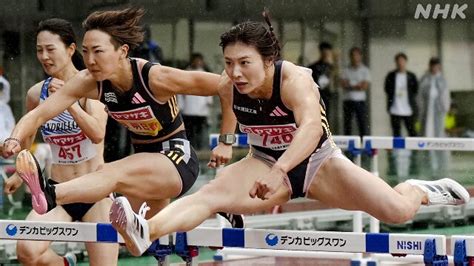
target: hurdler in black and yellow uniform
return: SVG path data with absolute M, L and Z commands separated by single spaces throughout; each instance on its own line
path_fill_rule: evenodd
M 122 94 L 118 93 L 112 86 L 109 80 L 105 80 L 98 83 L 100 101 L 105 104 L 110 117 L 126 127 L 131 133 L 132 144 L 136 153 L 143 152 L 159 152 L 167 156 L 173 163 L 176 167 L 180 175 L 182 182 L 182 188 L 180 196 L 189 190 L 197 178 L 199 171 L 199 164 L 195 153 L 187 138 L 184 130 L 181 130 L 174 134 L 171 134 L 182 126 L 183 122 L 175 95 L 166 102 L 161 102 L 154 97 L 148 86 L 148 74 L 153 64 L 148 62 L 141 67 L 138 60 L 130 58 L 133 75 L 133 87 Z

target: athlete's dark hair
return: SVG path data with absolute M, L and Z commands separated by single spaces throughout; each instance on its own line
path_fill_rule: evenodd
M 66 47 L 67 47 L 73 43 L 76 44 L 76 49 L 71 59 L 75 67 L 79 70 L 85 69 L 86 68 L 84 63 L 83 58 L 77 48 L 76 36 L 73 30 L 72 24 L 68 21 L 58 18 L 53 18 L 41 21 L 38 26 L 36 32 L 36 36 L 43 31 L 48 31 L 59 36 Z
M 137 47 L 144 40 L 144 30 L 140 24 L 140 20 L 145 13 L 144 8 L 132 7 L 121 10 L 97 11 L 92 13 L 83 21 L 82 25 L 85 31 L 98 30 L 105 32 L 111 36 L 111 41 L 116 49 L 124 44 L 128 45 L 130 51 Z
M 265 9 L 262 14 L 268 26 L 268 30 L 263 23 L 251 21 L 247 21 L 234 26 L 228 31 L 222 34 L 220 38 L 220 45 L 223 50 L 229 45 L 237 42 L 241 42 L 245 44 L 255 46 L 256 48 L 264 59 L 268 59 L 274 61 L 281 59 L 281 49 L 279 41 L 276 36 L 270 20 L 269 12 Z

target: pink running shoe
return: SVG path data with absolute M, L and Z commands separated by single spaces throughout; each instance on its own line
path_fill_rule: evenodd
M 149 247 L 152 244 L 150 240 L 148 224 L 144 217 L 149 208 L 144 202 L 141 207 L 138 214 L 134 213 L 128 201 L 125 197 L 117 197 L 113 203 L 109 214 L 109 218 L 112 225 L 120 234 L 124 238 L 126 246 L 130 253 L 134 256 L 141 256 Z
M 32 206 L 35 211 L 39 214 L 44 214 L 49 211 L 53 209 L 56 205 L 55 200 L 54 186 L 48 184 L 46 179 L 44 179 L 41 172 L 40 167 L 36 159 L 29 151 L 25 149 L 20 152 L 17 157 L 16 162 L 16 170 L 19 175 L 25 183 L 29 188 L 31 192 L 32 198 Z

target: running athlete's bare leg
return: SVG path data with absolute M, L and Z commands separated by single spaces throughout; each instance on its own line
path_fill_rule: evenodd
M 102 266 L 112 266 L 117 265 L 119 248 L 118 244 L 108 243 L 85 243 L 89 259 L 90 266 L 98 265 Z M 112 203 L 112 199 L 106 198 L 108 199 L 103 199 L 95 204 L 84 216 L 83 219 L 84 222 L 107 223 L 109 222 L 109 211 Z
M 90 173 L 66 182 L 61 183 L 55 186 L 56 198 L 56 203 L 60 205 L 77 202 L 96 202 L 106 197 L 112 192 L 117 192 L 124 195 L 145 200 L 154 200 L 172 198 L 177 196 L 181 191 L 181 178 L 174 164 L 164 155 L 157 153 L 138 153 L 117 161 L 105 164 L 102 169 L 96 172 Z
M 348 210 L 359 210 L 364 211 L 385 222 L 397 224 L 405 222 L 410 219 L 415 215 L 423 201 L 426 201 L 426 195 L 421 189 L 403 182 L 394 188 L 390 187 L 384 180 L 357 166 L 348 160 L 337 158 L 331 158 L 323 164 L 310 186 L 308 193 L 309 198 L 316 199 L 332 207 L 340 208 Z
M 269 167 L 257 159 L 251 158 L 245 158 L 245 159 L 226 167 L 219 172 L 218 177 L 203 187 L 197 192 L 193 194 L 182 198 L 173 202 L 148 221 L 150 228 L 150 236 L 152 240 L 156 239 L 163 235 L 178 231 L 187 231 L 199 225 L 205 220 L 215 213 L 220 211 L 230 213 L 254 213 L 258 211 L 267 210 L 288 200 L 290 196 L 288 187 L 283 184 L 270 200 L 253 199 L 249 196 L 249 192 L 257 179 L 269 171 Z
M 17 243 L 17 255 L 19 262 L 23 265 L 62 265 L 64 262 L 64 258 L 53 251 L 50 247 L 51 241 L 39 241 L 19 240 Z M 71 222 L 72 219 L 69 215 L 61 206 L 58 206 L 52 210 L 44 215 L 39 215 L 33 210 L 29 213 L 26 219 L 28 221 L 38 221 L 61 222 Z

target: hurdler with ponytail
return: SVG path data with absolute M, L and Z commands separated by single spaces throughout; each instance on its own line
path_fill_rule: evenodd
M 51 176 L 44 179 L 49 184 L 57 184 L 72 180 L 81 175 L 96 171 L 103 163 L 103 141 L 107 116 L 102 104 L 95 100 L 87 100 L 83 97 L 68 105 L 66 110 L 55 116 L 46 116 L 47 121 L 42 121 L 40 129 L 43 139 L 49 146 L 52 155 Z M 38 82 L 29 89 L 26 98 L 26 106 L 29 112 L 18 123 L 22 123 L 44 106 L 56 95 L 67 89 L 64 84 L 73 79 L 85 66 L 83 59 L 77 48 L 76 37 L 70 22 L 57 18 L 40 21 L 36 31 L 36 56 L 44 71 L 48 77 Z M 64 222 L 77 221 L 101 223 L 108 221 L 107 217 L 112 201 L 105 197 L 94 203 L 78 203 L 61 206 L 57 206 L 53 211 L 45 215 L 41 215 L 36 211 L 32 210 L 25 220 L 34 221 L 45 221 Z M 19 240 L 17 244 L 17 253 L 19 262 L 24 265 L 75 265 L 75 255 L 71 252 L 62 257 L 49 248 L 50 241 L 33 241 Z M 85 243 L 91 265 L 117 265 L 118 253 L 118 245 L 112 244 Z M 39 167 L 35 162 L 28 161 L 27 153 L 22 153 L 17 156 L 16 166 L 17 172 L 5 182 L 5 192 L 9 194 L 15 192 L 21 184 L 23 177 L 38 175 Z M 28 137 L 13 142 L 25 149 L 29 149 L 36 132 L 36 127 Z M 38 198 L 34 196 L 33 207 L 37 207 L 34 201 Z M 26 125 L 32 126 L 33 122 L 27 122 Z M 54 105 L 60 104 L 60 101 L 54 101 Z

